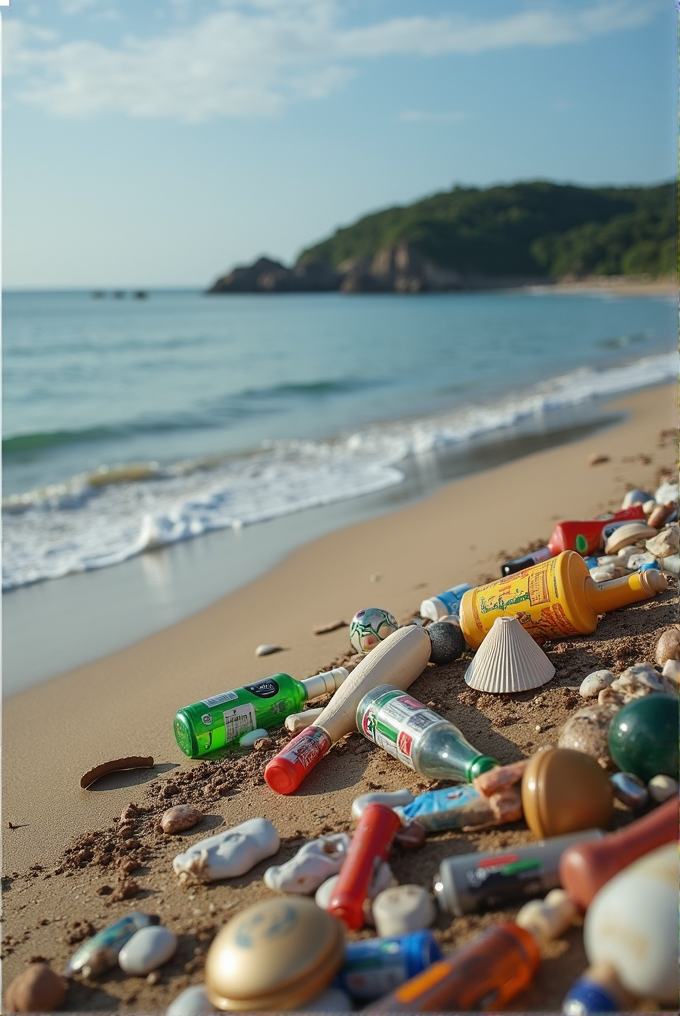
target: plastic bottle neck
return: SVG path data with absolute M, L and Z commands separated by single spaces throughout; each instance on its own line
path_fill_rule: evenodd
M 307 701 L 328 694 L 333 694 L 348 677 L 350 673 L 343 667 L 339 667 L 327 672 L 305 679 L 300 682 L 303 687 Z
M 643 572 L 639 572 L 598 584 L 588 577 L 584 583 L 584 591 L 587 601 L 598 614 L 606 613 L 631 603 L 652 597 L 658 592 L 668 588 L 668 582 L 665 574 L 655 568 Z

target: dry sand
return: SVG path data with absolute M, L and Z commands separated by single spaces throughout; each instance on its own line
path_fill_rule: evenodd
M 420 504 L 327 536 L 300 549 L 270 573 L 199 614 L 129 648 L 6 700 L 3 719 L 3 872 L 4 904 L 3 977 L 5 985 L 34 957 L 44 957 L 59 971 L 80 940 L 134 908 L 156 913 L 180 936 L 179 950 L 155 984 L 114 971 L 95 982 L 72 982 L 64 1009 L 78 1011 L 160 1012 L 187 984 L 200 982 L 204 955 L 215 932 L 237 910 L 269 893 L 261 881 L 266 862 L 241 879 L 190 888 L 179 884 L 170 867 L 173 855 L 213 831 L 261 814 L 275 822 L 283 841 L 277 864 L 291 856 L 304 840 L 322 831 L 351 829 L 350 801 L 368 788 L 409 786 L 416 793 L 428 784 L 355 734 L 334 747 L 293 797 L 279 798 L 264 785 L 261 773 L 270 754 L 239 751 L 220 761 L 196 762 L 185 759 L 173 739 L 172 717 L 179 706 L 282 670 L 301 679 L 349 658 L 347 628 L 314 636 L 315 625 L 350 617 L 367 605 L 387 607 L 403 622 L 411 619 L 423 598 L 464 580 L 474 584 L 498 576 L 500 561 L 548 537 L 556 520 L 591 516 L 618 507 L 627 488 L 651 489 L 675 472 L 674 388 L 670 386 L 632 395 L 612 405 L 631 414 L 624 424 L 597 435 L 451 484 Z M 442 668 L 428 667 L 412 688 L 413 694 L 456 722 L 480 750 L 508 763 L 555 742 L 560 725 L 579 706 L 578 685 L 586 674 L 604 665 L 618 671 L 639 660 L 651 661 L 658 633 L 677 620 L 675 593 L 670 592 L 606 616 L 593 635 L 546 646 L 557 675 L 539 692 L 493 699 L 470 691 L 462 680 L 468 658 Z M 441 857 L 531 840 L 522 822 L 478 834 L 447 833 L 431 838 L 417 855 L 395 849 L 393 866 L 399 881 L 429 885 Z M 551 946 L 532 988 L 516 1000 L 516 1011 L 555 1011 L 572 980 L 586 964 L 578 928 Z M 196 829 L 172 838 L 156 833 L 157 818 L 168 805 L 186 801 L 203 805 L 207 815 Z M 80 776 L 99 762 L 130 755 L 153 755 L 156 767 L 107 776 L 87 790 L 80 790 Z M 447 951 L 499 917 L 498 913 L 437 922 L 436 931 Z M 129 844 L 116 835 L 119 815 L 131 801 L 141 809 Z M 255 658 L 254 648 L 265 641 L 287 647 L 274 657 Z M 131 876 L 140 892 L 126 900 L 112 899 Z M 588 464 L 593 454 L 608 458 L 596 466 Z M 626 821 L 629 814 L 618 808 L 615 822 Z

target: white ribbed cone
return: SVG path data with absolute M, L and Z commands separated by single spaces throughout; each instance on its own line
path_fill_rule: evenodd
M 549 681 L 556 671 L 545 654 L 514 616 L 504 616 L 497 618 L 473 659 L 465 674 L 466 684 L 477 690 L 490 693 L 502 693 L 517 692 L 538 687 Z

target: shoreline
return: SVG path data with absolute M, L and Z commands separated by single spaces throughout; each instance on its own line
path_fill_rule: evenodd
M 460 582 L 480 583 L 498 575 L 500 561 L 548 534 L 560 518 L 590 517 L 619 506 L 628 485 L 655 490 L 660 471 L 674 470 L 674 444 L 661 434 L 675 425 L 674 386 L 669 385 L 616 399 L 607 409 L 628 415 L 619 426 L 562 446 L 550 448 L 445 485 L 425 500 L 329 534 L 301 547 L 265 574 L 193 616 L 116 653 L 8 698 L 3 708 L 3 758 L 5 930 L 11 943 L 4 959 L 6 985 L 33 955 L 42 955 L 58 967 L 75 946 L 63 944 L 63 923 L 82 916 L 99 929 L 131 909 L 154 910 L 192 946 L 210 905 L 217 929 L 230 915 L 227 911 L 266 894 L 260 881 L 264 864 L 237 882 L 200 887 L 195 899 L 167 868 L 175 844 L 158 843 L 150 830 L 150 855 L 138 874 L 143 893 L 134 899 L 107 907 L 98 890 L 111 873 L 86 864 L 63 870 L 59 858 L 76 837 L 108 828 L 130 800 L 162 803 L 166 787 L 211 764 L 187 761 L 174 741 L 171 721 L 177 707 L 283 670 L 301 680 L 347 654 L 347 627 L 318 637 L 312 628 L 337 619 L 348 621 L 357 610 L 372 605 L 390 609 L 401 623 L 410 620 L 422 599 Z M 258 773 L 268 756 L 254 759 L 245 783 L 235 765 L 230 792 L 206 797 L 211 828 L 260 814 L 274 819 L 291 855 L 295 841 L 318 833 L 322 814 L 332 829 L 349 823 L 349 804 L 371 777 L 389 789 L 407 785 L 413 775 L 351 735 L 347 747 L 334 749 L 302 793 L 282 800 L 263 787 Z M 575 665 L 549 686 L 551 724 L 525 694 L 515 727 L 493 720 L 506 703 L 475 707 L 459 694 L 460 722 L 476 746 L 505 762 L 554 741 L 558 719 L 569 705 L 574 710 Z M 163 1010 L 183 982 L 199 980 L 199 967 L 174 967 L 156 987 L 115 974 L 102 986 L 72 985 L 67 1007 L 73 1011 L 104 1008 L 138 1012 Z M 670 592 L 617 615 L 593 635 L 559 647 L 552 660 L 564 664 L 572 651 L 588 666 L 601 641 L 626 642 L 630 617 L 652 629 L 675 615 Z M 104 760 L 139 754 L 154 756 L 156 768 L 113 774 L 87 790 L 80 790 L 80 775 Z M 578 973 L 585 966 L 576 928 L 570 935 L 570 961 L 557 950 L 536 990 L 546 992 L 557 968 Z M 455 662 L 445 691 L 433 671 L 422 676 L 419 694 L 445 702 L 464 674 L 465 661 Z M 518 998 L 519 1011 L 557 1009 L 563 976 L 548 995 Z M 488 914 L 481 921 L 455 922 L 450 935 L 463 937 L 491 920 Z M 468 840 L 468 849 L 493 849 L 499 830 Z M 266 641 L 286 647 L 274 657 L 255 658 L 255 646 Z M 433 859 L 453 842 L 449 836 L 428 845 L 420 856 Z M 406 882 L 414 859 L 407 855 L 394 864 L 400 882 Z M 526 832 L 511 826 L 504 841 L 521 842 Z M 431 860 L 417 861 L 418 870 L 430 876 Z M 608 459 L 595 467 L 587 463 L 595 453 Z M 451 943 L 447 924 L 440 922 L 442 941 Z

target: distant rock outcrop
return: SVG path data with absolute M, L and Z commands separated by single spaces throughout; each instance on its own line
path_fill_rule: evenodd
M 439 267 L 422 255 L 414 245 L 405 240 L 380 250 L 372 257 L 359 257 L 348 259 L 340 264 L 336 270 L 318 261 L 303 262 L 290 269 L 278 262 L 262 257 L 252 265 L 238 267 L 216 281 L 208 293 L 307 292 L 340 291 L 346 293 L 417 293 L 506 288 L 541 281 L 537 278 L 524 276 L 488 277 L 473 273 L 465 274 Z

